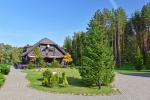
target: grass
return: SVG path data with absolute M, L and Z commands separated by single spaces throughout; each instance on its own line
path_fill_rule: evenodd
M 27 78 L 30 82 L 30 86 L 35 89 L 42 91 L 48 92 L 63 93 L 74 94 L 91 95 L 100 95 L 98 94 L 104 95 L 108 95 L 112 93 L 116 93 L 117 92 L 113 90 L 111 86 L 102 86 L 102 87 L 99 91 L 98 89 L 95 85 L 95 87 L 89 87 L 85 86 L 84 82 L 82 81 L 79 73 L 77 69 L 63 68 L 50 68 L 51 71 L 56 72 L 66 72 L 66 73 L 68 77 L 69 86 L 65 88 L 63 87 L 59 87 L 51 88 L 42 86 L 42 72 L 37 71 L 34 69 L 32 69 L 28 70 L 30 69 L 25 70 L 25 73 L 27 73 Z
M 146 70 L 144 69 L 139 71 L 135 70 L 133 65 L 129 64 L 125 64 L 127 65 L 123 65 L 120 67 L 115 69 L 116 71 L 117 72 L 123 74 L 133 74 L 131 73 L 136 74 L 141 74 L 139 73 L 144 74 L 150 74 L 150 70 Z

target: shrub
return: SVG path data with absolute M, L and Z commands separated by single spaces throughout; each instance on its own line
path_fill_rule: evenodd
M 48 78 L 44 78 L 43 82 L 42 80 L 42 85 L 47 87 L 51 86 L 49 84 Z
M 57 74 L 55 74 L 56 80 L 56 81 L 57 86 L 60 82 L 59 79 L 59 75 Z
M 52 67 L 61 67 L 61 65 L 55 58 L 51 64 Z
M 53 89 L 55 87 L 57 83 L 56 76 L 57 75 L 52 75 L 50 79 L 50 85 Z
M 0 87 L 4 84 L 5 80 L 5 78 L 3 74 L 0 74 Z
M 28 69 L 32 69 L 35 68 L 35 64 L 34 66 L 33 62 L 29 62 L 28 66 L 27 67 Z
M 67 77 L 65 72 L 63 72 L 62 75 L 62 82 L 64 83 L 62 83 L 64 87 L 67 87 L 69 85 L 68 82 Z
M 52 73 L 48 68 L 47 71 L 46 69 L 43 73 L 43 78 L 48 78 L 48 81 L 50 77 L 51 79 Z
M 48 62 L 47 67 L 52 67 L 52 65 L 53 64 L 49 63 Z
M 1 64 L 0 67 L 0 69 L 1 73 L 7 75 L 10 71 L 10 66 L 5 64 Z

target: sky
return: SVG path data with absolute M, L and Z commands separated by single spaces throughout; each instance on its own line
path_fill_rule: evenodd
M 19 47 L 20 46 L 24 46 L 28 44 L 32 45 L 40 40 L 45 37 L 46 37 L 52 40 L 56 43 L 62 46 L 64 41 L 65 37 L 69 35 L 72 36 L 74 32 L 86 31 L 87 25 L 97 9 L 103 10 L 101 9 L 105 8 L 112 9 L 112 8 L 116 9 L 118 7 L 122 7 L 124 8 L 126 12 L 128 17 L 131 17 L 132 13 L 133 13 L 137 10 L 140 10 L 144 4 L 150 2 L 150 0 L 0 0 L 0 43 L 10 44 L 11 45 Z

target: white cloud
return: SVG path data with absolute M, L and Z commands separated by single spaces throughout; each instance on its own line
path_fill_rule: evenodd
M 115 10 L 116 8 L 117 10 L 118 6 L 115 0 L 109 0 Z

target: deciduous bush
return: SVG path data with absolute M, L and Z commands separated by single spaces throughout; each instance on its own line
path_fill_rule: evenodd
M 32 69 L 35 68 L 35 64 L 32 63 L 34 62 L 29 62 L 28 66 L 27 67 L 28 69 Z
M 61 67 L 61 65 L 55 58 L 51 64 L 52 67 Z
M 10 66 L 5 64 L 1 64 L 0 67 L 0 72 L 3 74 L 7 75 L 10 71 Z

